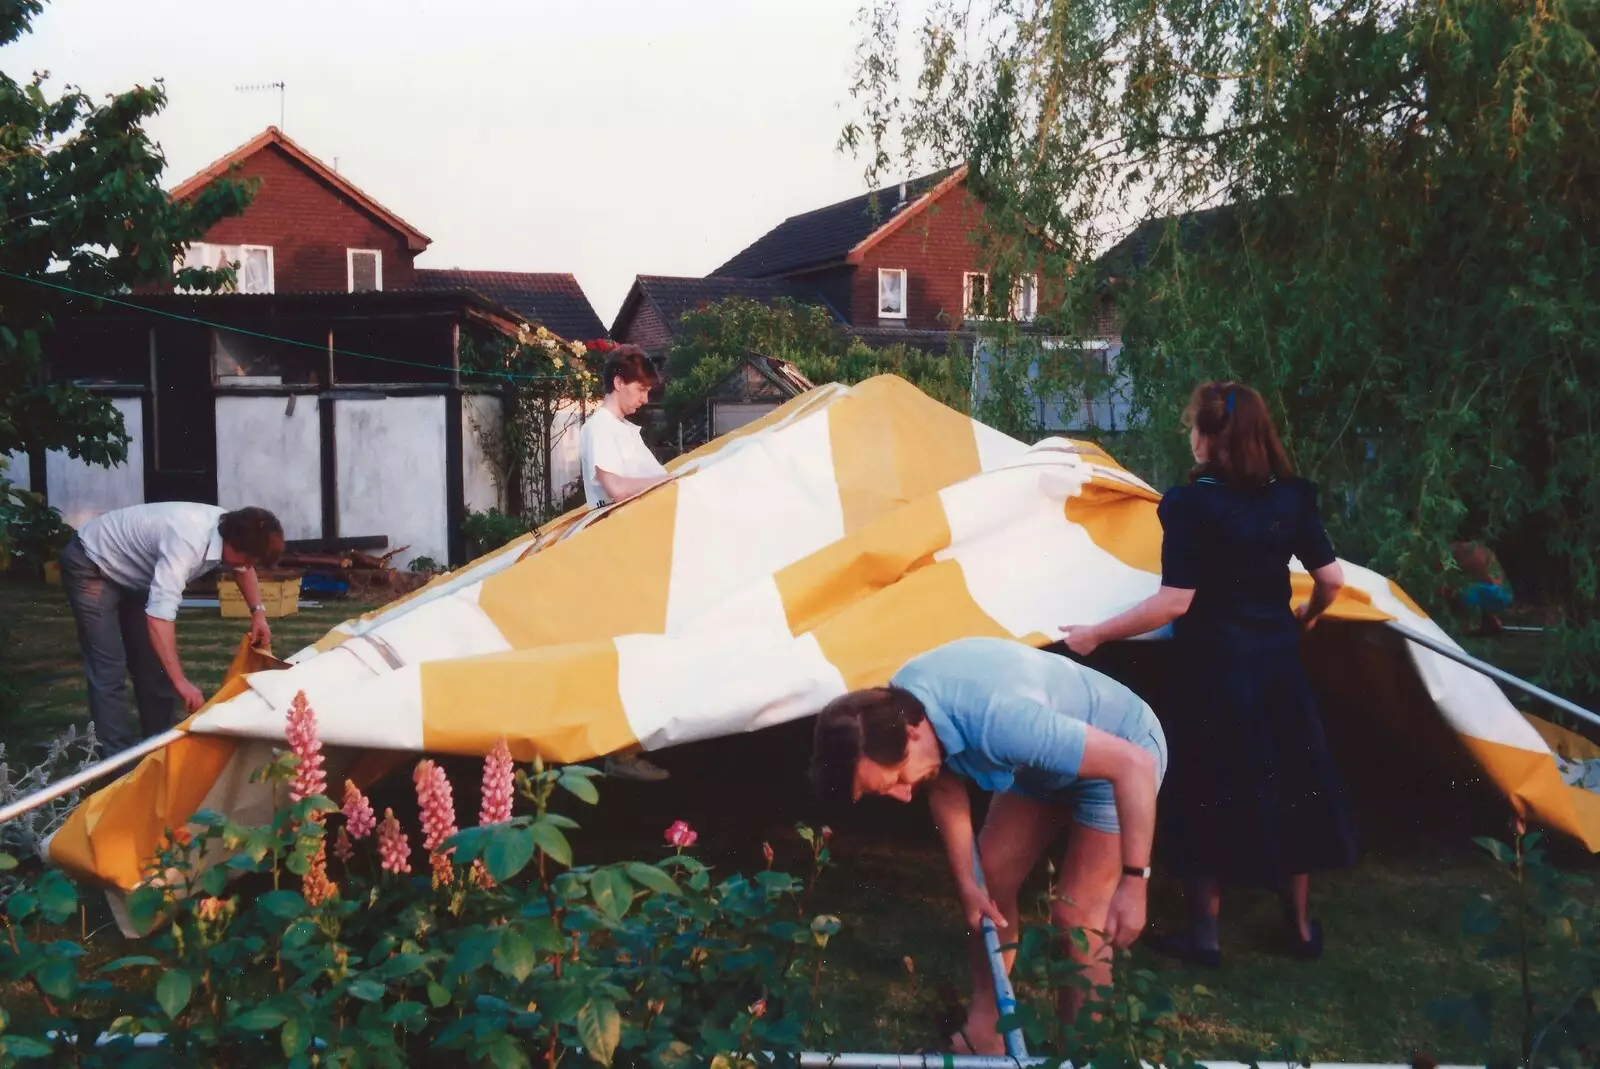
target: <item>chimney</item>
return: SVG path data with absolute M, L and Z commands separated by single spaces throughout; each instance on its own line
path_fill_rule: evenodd
M 901 207 L 906 203 L 907 197 L 907 183 L 903 180 L 899 186 L 899 199 L 896 208 Z

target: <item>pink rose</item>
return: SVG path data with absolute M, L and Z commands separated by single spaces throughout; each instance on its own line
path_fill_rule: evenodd
M 665 831 L 665 839 L 671 845 L 680 849 L 692 846 L 697 842 L 698 835 L 685 821 L 677 820 Z

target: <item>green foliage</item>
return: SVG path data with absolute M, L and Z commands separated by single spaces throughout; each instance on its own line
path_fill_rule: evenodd
M 428 555 L 421 555 L 412 559 L 408 566 L 408 570 L 414 573 L 434 575 L 444 573 L 447 569 L 439 562 Z
M 1363 0 L 1334 6 L 1302 0 L 1266 5 L 1126 4 L 1114 0 L 976 9 L 956 0 L 937 1 L 920 33 L 921 61 L 902 81 L 892 53 L 901 46 L 896 2 L 869 9 L 856 90 L 862 114 L 846 135 L 880 169 L 898 154 L 964 161 L 993 228 L 984 246 L 999 276 L 1037 258 L 1046 264 L 1042 320 L 1065 334 L 1080 331 L 1110 295 L 1124 326 L 1122 356 L 1139 431 L 1118 445 L 1124 460 L 1167 482 L 1188 467 L 1176 416 L 1195 381 L 1229 376 L 1253 383 L 1269 400 L 1298 468 L 1322 484 L 1341 554 L 1386 571 L 1423 600 L 1434 598 L 1456 537 L 1493 543 L 1520 592 L 1562 607 L 1569 647 L 1552 662 L 1577 683 L 1600 688 L 1600 488 L 1600 429 L 1592 385 L 1600 376 L 1600 273 L 1594 271 L 1600 183 L 1600 9 L 1591 3 L 1481 3 L 1468 0 Z M 1064 358 L 1041 367 L 1042 389 L 1070 399 L 1096 371 Z M 1102 261 L 1107 246 L 1143 220 L 1137 239 Z
M 14 1015 L 21 1002 L 8 996 L 9 1021 L 0 1017 L 0 1067 L 38 1058 L 81 1066 L 516 1066 L 597 1063 L 604 1066 L 753 1065 L 762 1052 L 791 1053 L 818 1036 L 823 955 L 838 920 L 809 916 L 810 887 L 829 860 L 824 837 L 812 836 L 810 882 L 772 871 L 723 875 L 681 849 L 655 860 L 576 866 L 568 835 L 578 825 L 552 807 L 559 795 L 587 805 L 597 800 L 591 768 L 535 765 L 515 776 L 525 812 L 504 823 L 464 830 L 440 846 L 446 880 L 435 878 L 427 856 L 413 856 L 416 877 L 384 871 L 369 839 L 345 862 L 327 861 L 336 890 L 324 899 L 313 871 L 327 859 L 334 808 L 326 798 L 310 798 L 278 812 L 268 827 L 248 827 L 213 813 L 196 814 L 187 830 L 172 834 L 149 870 L 161 874 L 127 897 L 127 916 L 145 936 L 137 953 L 91 969 L 95 948 L 55 929 L 79 913 L 79 891 L 57 871 L 15 889 L 2 908 L 11 940 L 0 940 L 0 977 L 12 992 L 30 989 L 48 1018 L 23 1026 Z M 285 755 L 265 772 L 277 784 L 290 776 L 295 758 Z M 135 1048 L 133 1038 L 151 1032 L 166 1037 L 156 1047 Z M 92 1046 L 102 1031 L 113 1037 L 108 1047 Z
M 1541 833 L 1520 834 L 1507 843 L 1492 839 L 1477 840 L 1504 874 L 1509 894 L 1502 898 L 1485 895 L 1471 902 L 1461 918 L 1462 935 L 1481 944 L 1480 959 L 1516 962 L 1521 988 L 1513 1006 L 1501 1006 L 1488 988 L 1436 1003 L 1434 1016 L 1463 1029 L 1476 1041 L 1486 1042 L 1494 1015 L 1507 1014 L 1520 1023 L 1520 1051 L 1490 1051 L 1496 1063 L 1569 1067 L 1591 1066 L 1600 1043 L 1600 911 L 1594 904 L 1591 881 L 1556 868 L 1548 858 Z
M 906 345 L 871 348 L 848 333 L 822 308 L 781 299 L 770 304 L 734 297 L 687 312 L 681 319 L 667 362 L 666 408 L 669 422 L 680 423 L 693 419 L 711 391 L 751 354 L 790 361 L 813 383 L 854 383 L 881 374 L 898 374 L 943 403 L 966 413 L 970 404 L 971 364 L 954 338 L 945 353 L 933 354 Z
M 251 191 L 236 181 L 219 181 L 186 202 L 171 201 L 159 184 L 166 162 L 144 127 L 167 103 L 160 82 L 114 94 L 98 104 L 72 86 L 54 100 L 46 95 L 44 73 L 22 83 L 0 72 L 0 204 L 6 205 L 0 240 L 0 416 L 0 454 L 50 448 L 97 465 L 122 461 L 128 440 L 119 415 L 109 401 L 69 384 L 48 381 L 43 342 L 55 319 L 68 308 L 68 297 L 43 282 L 97 294 L 119 294 L 140 283 L 168 279 L 183 248 L 222 218 L 241 212 Z M 19 37 L 43 5 L 25 0 L 0 5 L 0 42 Z M 174 281 L 192 288 L 211 288 L 225 280 L 219 272 L 180 270 Z
M 492 508 L 484 512 L 469 511 L 462 524 L 463 534 L 469 544 L 468 554 L 472 559 L 481 556 L 505 545 L 526 533 L 531 529 L 520 516 L 510 514 Z
M 36 569 L 45 562 L 54 558 L 72 537 L 72 530 L 65 522 L 59 511 L 46 503 L 42 495 L 19 488 L 0 475 L 0 572 L 14 565 Z

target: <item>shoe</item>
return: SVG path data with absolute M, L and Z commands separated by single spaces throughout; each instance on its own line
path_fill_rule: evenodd
M 1302 960 L 1311 961 L 1321 960 L 1323 953 L 1323 929 L 1319 920 L 1309 920 L 1310 939 L 1300 939 L 1298 926 L 1291 923 L 1286 934 L 1291 955 Z
M 1157 954 L 1207 969 L 1218 969 L 1221 965 L 1221 948 L 1209 948 L 1198 946 L 1188 932 L 1150 935 L 1143 940 L 1144 944 Z
M 670 773 L 635 753 L 624 753 L 611 756 L 606 759 L 604 770 L 606 775 L 612 778 L 642 782 L 660 782 L 670 778 Z

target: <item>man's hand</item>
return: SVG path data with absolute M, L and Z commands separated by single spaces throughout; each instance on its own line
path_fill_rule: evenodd
M 272 638 L 271 630 L 265 612 L 253 613 L 249 636 L 251 644 L 254 648 L 270 651 Z
M 206 700 L 201 691 L 186 679 L 180 679 L 174 683 L 176 692 L 183 702 L 187 713 L 191 714 L 197 711 L 204 705 Z
M 987 893 L 974 882 L 962 882 L 958 889 L 964 916 L 972 932 L 980 931 L 983 918 L 988 917 L 998 929 L 1005 929 L 1008 925 L 999 907 Z
M 1094 653 L 1101 643 L 1097 629 L 1092 625 L 1066 625 L 1057 628 L 1062 634 L 1064 643 L 1075 654 L 1086 657 Z
M 1116 948 L 1127 948 L 1138 938 L 1146 923 L 1148 881 L 1144 878 L 1124 876 L 1115 891 L 1108 910 L 1105 933 L 1107 941 Z

